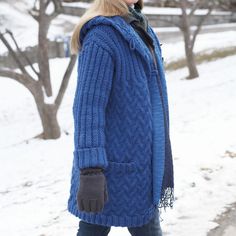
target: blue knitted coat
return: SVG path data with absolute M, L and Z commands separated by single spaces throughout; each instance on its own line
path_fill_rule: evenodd
M 72 169 L 70 193 L 68 201 L 68 209 L 72 214 L 89 223 L 111 226 L 133 227 L 145 224 L 154 217 L 156 208 L 160 202 L 162 179 L 165 171 L 166 137 L 164 110 L 168 113 L 168 106 L 167 91 L 162 61 L 160 44 L 152 28 L 148 25 L 148 31 L 152 37 L 155 45 L 155 53 L 158 59 L 160 74 L 154 66 L 152 55 L 142 40 L 133 29 L 122 17 L 117 15 L 111 17 L 97 16 L 87 22 L 81 29 L 80 40 L 82 47 L 78 57 L 78 81 L 73 104 L 74 128 L 74 156 Z M 79 186 L 79 168 L 99 166 L 105 168 L 104 173 L 107 181 L 108 199 L 102 211 L 98 213 L 90 213 L 77 210 L 76 196 Z M 153 94 L 153 80 L 156 80 L 158 74 L 160 80 L 161 92 Z M 156 126 L 153 125 L 153 118 L 156 118 Z M 156 102 L 153 107 L 153 98 Z M 155 136 L 152 135 L 155 127 Z M 167 119 L 169 128 L 169 115 Z M 156 157 L 153 159 L 154 152 Z

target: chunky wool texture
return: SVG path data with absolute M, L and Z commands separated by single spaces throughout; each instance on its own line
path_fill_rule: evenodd
M 154 204 L 158 204 L 158 207 L 163 207 L 165 208 L 169 206 L 172 207 L 174 199 L 174 186 L 173 165 L 172 154 L 169 136 L 169 128 L 168 111 L 163 107 L 162 112 L 159 107 L 164 105 L 162 90 L 162 86 L 160 83 L 160 76 L 165 77 L 161 57 L 157 57 L 157 65 L 153 65 L 154 78 L 149 82 L 150 90 L 150 94 L 152 106 L 153 122 L 153 188 L 153 194 Z M 140 10 L 138 11 L 129 6 L 129 14 L 122 16 L 125 21 L 132 26 L 146 45 L 151 48 L 154 49 L 153 39 L 150 35 L 148 31 L 148 19 Z M 159 138 L 164 138 L 158 133 L 160 129 L 159 128 L 160 123 L 159 120 L 160 115 L 163 115 L 165 130 L 165 144 L 166 148 L 165 159 L 163 155 L 159 155 L 157 143 L 160 142 Z M 164 164 L 166 168 L 159 168 L 163 166 Z M 156 57 L 154 53 L 152 57 Z M 160 50 L 160 56 L 161 54 L 161 48 Z
M 148 223 L 155 215 L 155 210 L 161 198 L 162 179 L 166 169 L 165 161 L 165 154 L 171 152 L 170 141 L 167 146 L 165 141 L 169 139 L 165 122 L 169 124 L 167 92 L 161 57 L 161 52 L 158 40 L 150 25 L 147 29 L 154 41 L 159 65 L 158 70 L 154 68 L 152 55 L 147 47 L 132 27 L 124 21 L 121 16 L 106 17 L 102 16 L 96 16 L 84 25 L 79 39 L 82 45 L 82 49 L 79 53 L 78 60 L 78 78 L 73 107 L 74 125 L 74 156 L 72 169 L 70 193 L 68 201 L 68 209 L 72 214 L 89 223 L 111 226 L 134 227 Z M 78 210 L 76 202 L 76 194 L 79 187 L 79 169 L 89 167 L 104 167 L 107 181 L 108 195 L 108 201 L 100 213 L 91 213 Z M 160 85 L 155 84 L 158 75 Z M 167 113 L 166 122 L 163 112 Z M 154 117 L 157 125 L 153 125 Z M 159 93 L 152 93 L 153 89 Z M 152 104 L 155 99 L 155 106 Z

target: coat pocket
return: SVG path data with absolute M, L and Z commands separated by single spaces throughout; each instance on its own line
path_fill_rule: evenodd
M 116 214 L 117 217 L 122 217 L 132 215 L 134 215 L 138 206 L 137 205 L 137 190 L 139 189 L 138 180 L 136 177 L 137 173 L 136 172 L 137 165 L 135 161 L 129 162 L 122 162 L 108 161 L 108 167 L 104 170 L 104 174 L 106 175 L 108 195 L 108 201 L 106 205 L 105 204 L 104 214 Z
M 128 162 L 122 162 L 108 161 L 108 166 L 105 170 L 104 172 L 106 173 L 110 173 L 110 172 L 122 175 L 123 174 L 128 174 L 134 172 L 135 172 L 136 168 L 136 163 L 134 161 Z

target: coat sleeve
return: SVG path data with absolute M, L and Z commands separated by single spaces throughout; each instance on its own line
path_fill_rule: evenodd
M 105 111 L 108 101 L 111 88 L 114 70 L 114 62 L 110 52 L 106 49 L 97 44 L 97 42 L 88 42 L 82 49 L 78 56 L 77 84 L 73 106 L 74 128 L 74 157 L 78 168 L 97 167 L 107 168 L 108 164 L 105 147 Z

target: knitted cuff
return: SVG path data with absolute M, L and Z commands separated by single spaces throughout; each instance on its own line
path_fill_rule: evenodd
M 102 173 L 103 169 L 104 168 L 94 167 L 88 167 L 90 168 L 86 168 L 80 169 L 80 173 L 83 175 L 97 174 Z
M 108 166 L 108 162 L 107 160 L 105 148 L 101 147 L 95 147 L 91 148 L 83 148 L 74 150 L 74 157 L 78 168 L 80 169 L 90 167 L 100 167 L 104 169 Z

